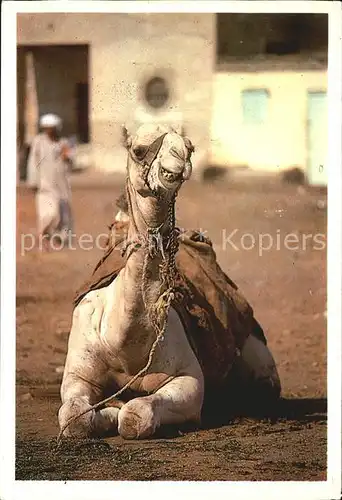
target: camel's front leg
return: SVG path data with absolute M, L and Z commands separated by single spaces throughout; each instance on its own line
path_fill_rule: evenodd
M 106 432 L 117 433 L 118 418 L 119 408 L 109 407 L 96 412 L 90 408 L 103 399 L 103 386 L 108 378 L 107 375 L 108 367 L 103 361 L 101 354 L 101 345 L 98 341 L 97 332 L 102 314 L 102 308 L 100 303 L 96 303 L 96 296 L 91 293 L 74 309 L 72 328 L 69 339 L 67 356 L 61 391 L 62 405 L 58 414 L 60 429 L 64 428 L 69 421 L 73 422 L 65 428 L 64 435 L 100 436 Z M 81 417 L 74 419 L 79 415 L 86 410 L 90 410 Z
M 125 404 L 119 412 L 118 419 L 118 429 L 121 436 L 126 439 L 146 438 L 152 436 L 158 427 L 164 424 L 182 423 L 188 421 L 199 422 L 202 408 L 204 392 L 204 385 L 202 373 L 195 376 L 180 376 L 175 378 L 166 384 L 152 395 L 137 398 L 132 400 Z
M 58 415 L 59 425 L 61 430 L 65 428 L 63 433 L 64 436 L 89 436 L 93 433 L 95 412 L 91 410 L 75 420 L 73 419 L 83 412 L 90 409 L 96 397 L 92 386 L 80 378 L 73 374 L 68 374 L 64 379 L 61 389 L 62 405 L 59 410 Z M 69 424 L 66 428 L 65 427 L 68 423 Z
M 109 432 L 113 434 L 117 433 L 119 407 L 109 407 L 95 412 L 91 407 L 100 400 L 102 396 L 100 391 L 85 381 L 73 374 L 69 374 L 63 382 L 62 389 L 62 399 L 63 403 L 58 414 L 60 429 L 63 429 L 65 425 L 72 421 L 66 428 L 63 434 L 66 436 L 100 436 Z M 90 410 L 83 415 L 75 420 L 73 419 L 86 410 Z

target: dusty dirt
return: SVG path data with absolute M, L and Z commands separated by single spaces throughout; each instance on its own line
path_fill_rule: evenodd
M 217 410 L 201 429 L 165 429 L 154 439 L 136 442 L 124 441 L 120 437 L 72 442 L 65 441 L 56 450 L 57 420 L 61 374 L 56 370 L 64 364 L 72 310 L 71 302 L 74 292 L 91 271 L 102 253 L 100 249 L 62 251 L 44 255 L 31 251 L 21 255 L 21 235 L 35 231 L 35 210 L 33 193 L 19 186 L 17 196 L 17 358 L 16 479 L 63 480 L 97 479 L 120 480 L 326 480 L 326 474 L 326 306 L 326 252 L 307 235 L 301 249 L 288 249 L 283 245 L 285 234 L 296 233 L 302 240 L 305 235 L 326 234 L 326 194 L 313 190 L 298 191 L 296 187 L 267 184 L 248 185 L 221 181 L 207 186 L 192 182 L 185 186 L 179 197 L 177 211 L 180 226 L 206 229 L 214 242 L 220 264 L 246 295 L 264 329 L 278 365 L 283 388 L 282 400 L 268 417 L 233 416 Z M 120 186 L 118 180 L 94 183 L 75 181 L 73 201 L 77 234 L 87 233 L 94 236 L 107 230 Z M 258 247 L 246 250 L 260 233 L 272 235 L 274 242 L 272 248 L 259 256 Z M 223 239 L 236 229 L 231 244 L 223 245 Z M 264 235 L 264 245 L 269 244 L 270 238 Z

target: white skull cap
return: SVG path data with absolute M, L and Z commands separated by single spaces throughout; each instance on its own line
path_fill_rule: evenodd
M 40 126 L 43 127 L 55 127 L 59 129 L 60 129 L 62 125 L 62 121 L 60 117 L 54 114 L 44 114 L 40 119 Z

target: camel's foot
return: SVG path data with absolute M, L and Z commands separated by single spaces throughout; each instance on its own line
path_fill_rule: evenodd
M 136 398 L 125 404 L 120 411 L 118 417 L 118 430 L 120 435 L 125 439 L 131 439 L 146 438 L 152 436 L 159 425 L 159 421 L 153 407 L 153 402 L 144 398 Z
M 105 408 L 98 411 L 91 410 L 68 425 L 63 433 L 63 436 L 70 437 L 99 437 L 109 433 L 112 434 L 117 434 L 119 408 Z M 81 397 L 68 399 L 60 409 L 58 417 L 60 428 L 61 429 L 70 421 L 84 411 L 92 407 Z
M 93 431 L 96 436 L 101 436 L 107 434 L 117 434 L 118 430 L 118 422 L 119 408 L 115 407 L 107 407 L 95 413 L 94 422 L 94 431 Z
M 89 409 L 91 407 L 85 397 L 74 397 L 66 401 L 61 407 L 58 414 L 59 424 L 61 431 L 68 422 L 70 423 L 63 432 L 63 436 L 68 437 L 89 437 L 94 433 L 95 427 L 94 425 L 95 411 L 91 410 L 73 421 L 72 420 L 84 411 Z

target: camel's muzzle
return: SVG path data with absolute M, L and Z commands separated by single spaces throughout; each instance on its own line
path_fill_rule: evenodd
M 183 179 L 183 172 L 177 173 L 168 170 L 161 166 L 159 166 L 158 173 L 158 177 L 159 181 L 164 188 L 167 189 L 171 189 L 173 188 L 175 184 L 179 184 Z
M 146 185 L 150 188 L 152 193 L 158 195 L 159 190 L 172 191 L 178 188 L 184 181 L 189 179 L 191 175 L 192 169 L 190 158 L 193 148 L 189 141 L 190 146 L 186 144 L 188 152 L 186 156 L 174 147 L 170 148 L 170 157 L 159 160 L 155 164 L 155 161 L 162 146 L 164 138 L 167 134 L 165 133 L 157 138 L 150 146 L 135 144 L 129 151 L 131 157 L 136 164 L 140 166 L 141 170 L 141 175 Z
M 191 151 L 188 150 L 188 154 L 187 158 L 184 157 L 183 152 L 181 154 L 175 147 L 170 149 L 171 162 L 165 163 L 160 164 L 158 170 L 158 178 L 161 184 L 167 189 L 171 189 L 176 185 L 174 184 L 179 184 L 190 178 L 192 170 L 192 167 L 190 159 Z

